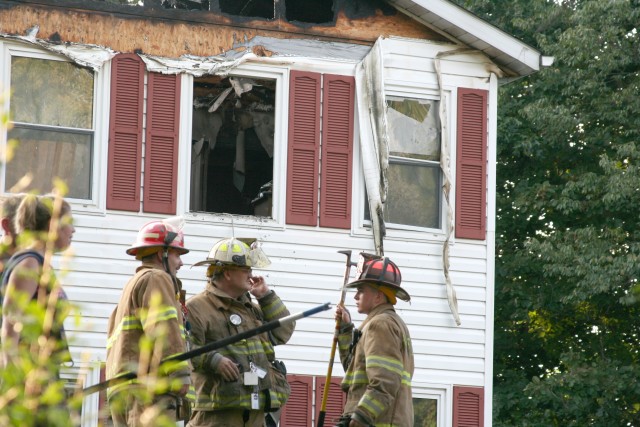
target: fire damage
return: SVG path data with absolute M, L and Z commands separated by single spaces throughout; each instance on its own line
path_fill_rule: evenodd
M 276 80 L 232 76 L 228 77 L 207 76 L 194 79 L 192 134 L 191 194 L 190 210 L 194 212 L 208 212 L 271 217 L 271 202 L 273 170 Z

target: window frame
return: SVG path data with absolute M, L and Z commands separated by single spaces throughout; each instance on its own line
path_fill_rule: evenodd
M 451 426 L 453 419 L 453 403 L 452 399 L 453 393 L 453 385 L 447 385 L 424 383 L 413 381 L 412 384 L 412 398 L 425 399 L 431 399 L 436 400 L 437 410 L 437 427 L 447 427 Z
M 108 61 L 98 70 L 92 70 L 94 74 L 92 125 L 90 132 L 92 136 L 92 142 L 91 151 L 92 155 L 90 172 L 91 184 L 91 195 L 89 199 L 66 198 L 75 211 L 98 214 L 104 214 L 105 210 L 106 182 L 106 172 L 108 129 L 110 62 Z M 34 47 L 25 43 L 0 38 L 0 54 L 3 60 L 0 69 L 0 88 L 3 92 L 2 107 L 6 112 L 10 112 L 10 97 L 8 93 L 11 81 L 11 57 L 18 56 L 30 58 L 74 63 L 74 61 L 62 55 L 53 53 L 41 48 Z M 6 165 L 2 165 L 0 172 L 0 193 L 7 197 L 10 193 L 5 192 L 6 179 Z M 2 149 L 6 149 L 8 131 L 0 132 L 0 145 Z M 74 132 L 73 128 L 59 127 L 64 131 Z M 30 128 L 40 128 L 39 124 L 32 124 Z
M 229 72 L 227 76 L 234 76 L 276 80 L 274 131 L 272 218 L 255 216 L 223 213 L 193 212 L 189 211 L 191 166 L 191 156 L 193 85 L 194 77 L 187 74 L 182 75 L 182 88 L 181 98 L 178 176 L 177 214 L 183 214 L 187 220 L 202 221 L 228 224 L 232 222 L 237 225 L 268 227 L 282 230 L 285 226 L 287 155 L 287 127 L 289 111 L 288 103 L 289 95 L 289 68 L 252 63 L 246 63 L 240 65 Z
M 439 214 L 440 220 L 440 228 L 431 228 L 392 223 L 385 223 L 386 233 L 386 239 L 415 240 L 428 240 L 445 241 L 448 226 L 447 215 L 447 203 L 442 187 L 439 194 L 440 204 Z M 360 172 L 354 175 L 354 188 L 358 189 L 354 193 L 354 208 L 357 213 L 357 224 L 352 233 L 356 235 L 370 235 L 373 222 L 365 219 L 366 190 L 361 161 L 361 147 L 358 142 L 354 155 L 357 166 Z M 392 97 L 421 100 L 432 100 L 444 102 L 445 111 L 451 111 L 451 90 L 446 90 L 442 95 L 435 89 L 387 83 L 385 87 L 385 98 Z M 451 128 L 454 118 L 451 114 L 447 114 L 443 128 L 448 134 L 449 162 L 451 166 L 451 174 L 453 174 L 453 167 L 455 160 L 453 156 L 454 151 L 450 143 L 455 135 Z M 394 159 L 396 164 L 410 164 L 415 163 L 413 159 L 389 155 L 389 164 Z M 440 173 L 439 181 L 441 188 L 444 180 L 444 174 L 439 165 Z M 356 133 L 359 134 L 359 127 Z

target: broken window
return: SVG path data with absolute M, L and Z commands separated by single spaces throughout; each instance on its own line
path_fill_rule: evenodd
M 208 76 L 194 79 L 193 121 L 192 126 L 191 185 L 190 210 L 194 212 L 224 213 L 272 217 L 272 195 L 276 80 L 258 79 L 235 76 L 223 78 L 216 76 Z
M 260 17 L 274 20 L 275 10 L 274 0 L 219 0 L 220 9 L 223 13 L 227 13 L 232 15 L 254 17 Z
M 162 0 L 161 3 L 164 8 L 173 9 L 198 10 L 210 10 L 210 4 L 209 0 Z M 142 0 L 139 1 L 142 2 Z
M 43 193 L 51 191 L 54 178 L 61 178 L 68 186 L 68 197 L 78 199 L 91 199 L 94 130 L 93 123 L 94 88 L 94 72 L 70 62 L 37 58 L 15 55 L 10 56 L 10 115 L 13 127 L 8 133 L 8 139 L 18 140 L 13 159 L 5 167 L 4 192 L 11 192 L 20 179 L 27 174 L 32 176 L 31 183 L 20 191 L 34 190 Z
M 428 228 L 441 228 L 441 173 L 439 164 L 440 156 L 440 124 L 438 112 L 439 101 L 431 100 L 402 98 L 387 96 L 387 117 L 389 140 L 388 194 L 385 205 L 384 218 L 386 223 Z M 365 219 L 371 220 L 367 202 L 365 203 Z
M 210 11 L 214 13 L 221 13 L 241 17 L 272 19 L 283 19 L 305 23 L 330 23 L 334 21 L 334 0 L 85 0 L 97 3 L 133 7 L 141 9 L 145 7 L 153 7 L 159 4 L 165 9 L 176 9 L 194 11 Z
M 333 0 L 285 0 L 286 10 L 286 19 L 289 21 L 297 21 L 311 23 L 323 23 L 332 22 L 334 18 L 333 4 Z

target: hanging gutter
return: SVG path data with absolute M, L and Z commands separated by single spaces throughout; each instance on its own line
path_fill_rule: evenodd
M 448 116 L 444 99 L 444 90 L 442 81 L 441 64 L 441 58 L 458 54 L 468 53 L 471 49 L 458 49 L 460 50 L 438 52 L 434 60 L 434 65 L 437 77 L 438 86 L 440 94 L 440 106 L 439 111 L 441 127 L 441 154 L 440 163 L 444 178 L 443 187 L 443 192 L 447 203 L 446 234 L 442 250 L 443 272 L 444 273 L 448 304 L 457 326 L 461 325 L 456 292 L 451 279 L 449 270 L 450 264 L 450 248 L 451 238 L 455 229 L 453 208 L 450 201 L 451 181 L 451 164 L 449 154 L 449 131 L 447 127 L 448 120 Z
M 34 45 L 44 49 L 48 51 L 62 55 L 80 65 L 97 71 L 101 69 L 104 63 L 112 59 L 116 53 L 112 50 L 101 46 L 84 44 L 68 43 L 55 43 L 36 38 L 39 28 L 36 24 L 29 32 L 28 36 L 19 36 L 2 33 L 0 33 L 0 39 L 4 39 L 22 42 Z
M 189 55 L 184 55 L 177 59 L 143 54 L 138 54 L 144 62 L 148 71 L 166 74 L 179 74 L 184 73 L 199 77 L 207 75 L 216 75 L 225 76 L 233 69 L 250 59 L 256 58 L 256 55 L 248 50 L 240 53 L 234 52 L 229 55 L 223 55 L 207 57 L 200 57 Z
M 386 234 L 383 213 L 388 189 L 387 174 L 389 154 L 384 83 L 384 74 L 383 57 L 381 45 L 383 39 L 379 38 L 366 56 L 356 67 L 355 81 L 360 133 L 360 139 L 363 169 L 371 218 L 375 249 L 377 255 L 384 255 L 383 239 Z
M 298 58 L 328 59 L 343 62 L 355 63 L 362 60 L 370 50 L 369 46 L 346 43 L 328 42 L 314 40 L 282 39 L 258 36 L 250 40 L 235 44 L 232 49 L 219 55 L 204 57 L 192 55 L 184 55 L 179 58 L 172 58 L 155 55 L 138 54 L 145 63 L 148 71 L 166 74 L 179 74 L 184 73 L 199 77 L 206 75 L 227 75 L 229 71 L 247 61 L 258 59 L 263 62 L 293 63 Z M 64 56 L 77 64 L 97 71 L 101 69 L 105 62 L 109 61 L 119 52 L 97 45 L 64 42 L 58 43 L 36 38 L 39 28 L 35 25 L 26 36 L 17 36 L 0 32 L 0 39 L 4 39 L 27 43 Z

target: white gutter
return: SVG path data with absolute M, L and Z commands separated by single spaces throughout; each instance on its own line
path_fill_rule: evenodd
M 383 239 L 385 235 L 384 216 L 384 204 L 386 200 L 388 183 L 386 177 L 389 156 L 385 98 L 383 57 L 381 45 L 383 39 L 379 38 L 366 56 L 356 67 L 355 77 L 357 105 L 359 121 L 362 163 L 372 225 L 375 249 L 377 255 L 384 255 Z
M 90 68 L 96 71 L 100 70 L 105 62 L 110 60 L 115 56 L 116 52 L 108 48 L 96 45 L 69 43 L 54 43 L 35 38 L 39 29 L 37 25 L 30 29 L 27 36 L 17 36 L 4 33 L 0 33 L 0 39 L 9 39 L 36 45 L 47 50 L 64 56 L 72 60 L 79 65 Z

